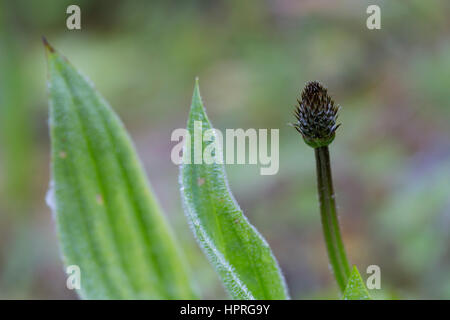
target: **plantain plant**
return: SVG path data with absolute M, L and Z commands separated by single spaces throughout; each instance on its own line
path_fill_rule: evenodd
M 58 236 L 65 265 L 77 265 L 81 272 L 81 288 L 77 291 L 82 299 L 196 299 L 200 297 L 181 248 L 152 191 L 126 130 L 118 117 L 89 81 L 43 39 L 47 55 L 50 110 L 51 164 L 51 187 L 48 194 L 48 202 L 56 218 Z M 184 164 L 180 166 L 181 196 L 186 216 L 198 243 L 217 272 L 231 298 L 236 299 L 289 299 L 288 290 L 280 268 L 268 244 L 244 215 L 231 193 L 222 163 L 207 164 Z M 310 120 L 322 122 L 317 116 L 321 114 L 334 121 L 337 110 L 331 103 L 331 108 L 322 110 L 318 103 L 324 97 L 323 92 L 310 100 L 306 95 L 298 112 L 298 123 L 294 125 L 308 143 L 313 143 L 318 158 L 319 190 L 321 197 L 321 212 L 327 246 L 336 277 L 346 299 L 360 299 L 369 297 L 356 267 L 350 275 L 338 229 L 329 165 L 328 151 L 315 136 L 309 134 L 305 125 Z M 186 129 L 195 137 L 194 122 L 201 121 L 203 130 L 211 129 L 200 95 L 198 81 L 196 81 Z M 326 123 L 334 139 L 335 124 Z M 192 144 L 186 143 L 184 151 L 188 152 Z
M 335 195 L 332 178 L 329 150 L 329 146 L 335 138 L 335 133 L 341 124 L 337 124 L 338 112 L 340 108 L 333 100 L 328 93 L 327 89 L 318 82 L 314 81 L 306 84 L 294 112 L 296 120 L 293 126 L 302 136 L 305 143 L 314 149 L 315 154 L 317 177 L 317 183 L 319 203 L 323 232 L 330 263 L 338 285 L 345 298 L 354 297 L 358 297 L 364 299 L 369 297 L 355 265 L 350 275 L 350 268 L 340 230 L 337 213 Z M 359 288 L 355 294 L 353 288 Z

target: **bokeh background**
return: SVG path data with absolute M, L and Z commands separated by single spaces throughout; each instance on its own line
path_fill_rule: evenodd
M 321 80 L 342 108 L 340 117 L 342 125 L 331 148 L 332 165 L 343 233 L 350 260 L 359 267 L 365 280 L 367 266 L 374 264 L 381 267 L 382 291 L 372 290 L 371 294 L 378 298 L 427 299 L 450 299 L 450 2 L 446 0 L 373 1 L 277 0 L 118 1 L 0 0 L 0 299 L 76 299 L 74 292 L 67 290 L 52 215 L 45 202 L 49 179 L 48 109 L 44 50 L 40 39 L 42 34 L 79 69 L 91 79 L 121 117 L 135 142 L 155 191 L 185 250 L 205 298 L 227 298 L 217 276 L 198 248 L 183 215 L 177 181 L 178 169 L 170 160 L 172 130 L 185 127 L 195 76 L 199 76 L 202 93 L 210 119 L 217 128 L 280 128 L 280 170 L 276 176 L 260 176 L 258 165 L 228 165 L 227 171 L 233 193 L 249 219 L 268 240 L 284 272 L 293 299 L 337 298 L 337 289 L 329 269 L 321 230 L 316 192 L 314 154 L 287 123 L 293 120 L 292 110 L 306 80 Z M 79 4 L 82 12 L 82 31 L 69 31 L 66 27 L 66 9 L 69 4 Z M 377 3 L 381 9 L 382 29 L 371 31 L 366 28 L 366 7 Z

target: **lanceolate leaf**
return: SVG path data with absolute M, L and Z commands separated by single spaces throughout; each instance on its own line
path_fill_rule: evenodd
M 235 299 L 286 299 L 288 295 L 284 280 L 277 263 L 267 243 L 249 222 L 239 207 L 229 189 L 223 165 L 217 163 L 209 164 L 203 163 L 201 164 L 183 164 L 180 169 L 181 194 L 187 217 L 200 245 L 210 261 L 217 271 L 231 297 Z M 203 132 L 212 128 L 204 109 L 199 92 L 198 82 L 196 82 L 187 126 L 191 137 L 194 138 L 194 122 L 201 123 Z M 184 153 L 194 155 L 194 142 L 185 145 Z M 206 147 L 212 142 L 203 142 L 202 154 Z M 197 138 L 202 138 L 197 134 Z
M 369 300 L 371 299 L 364 283 L 356 266 L 353 266 L 353 268 L 343 296 L 343 300 Z
M 46 44 L 49 70 L 50 124 L 52 159 L 51 167 L 53 183 L 50 203 L 55 212 L 58 232 L 65 265 L 78 265 L 81 272 L 81 297 L 91 299 L 190 299 L 195 297 L 181 253 L 153 195 L 130 140 L 121 122 L 106 102 L 85 78 L 66 60 Z

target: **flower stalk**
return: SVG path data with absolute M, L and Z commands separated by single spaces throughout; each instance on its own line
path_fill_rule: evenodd
M 338 221 L 334 190 L 333 186 L 329 150 L 328 145 L 334 140 L 336 129 L 341 125 L 336 123 L 340 107 L 336 105 L 328 94 L 326 89 L 318 82 L 309 82 L 305 87 L 294 113 L 297 121 L 293 125 L 296 130 L 301 134 L 305 142 L 315 150 L 316 167 L 317 175 L 317 184 L 322 226 L 329 259 L 335 277 L 341 292 L 344 292 L 350 273 L 350 268 L 343 243 Z
M 328 146 L 315 148 L 316 167 L 317 175 L 317 183 L 320 206 L 321 219 L 325 241 L 331 265 L 338 285 L 342 292 L 344 292 L 350 273 L 350 269 L 340 231 L 335 200 L 335 196 L 332 179 L 329 151 Z

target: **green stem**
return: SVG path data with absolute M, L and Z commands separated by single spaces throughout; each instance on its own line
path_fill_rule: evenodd
M 329 258 L 333 271 L 341 292 L 344 292 L 350 273 L 350 269 L 340 231 L 336 208 L 335 197 L 332 180 L 329 151 L 328 146 L 316 148 L 315 149 L 318 189 L 322 225 Z

